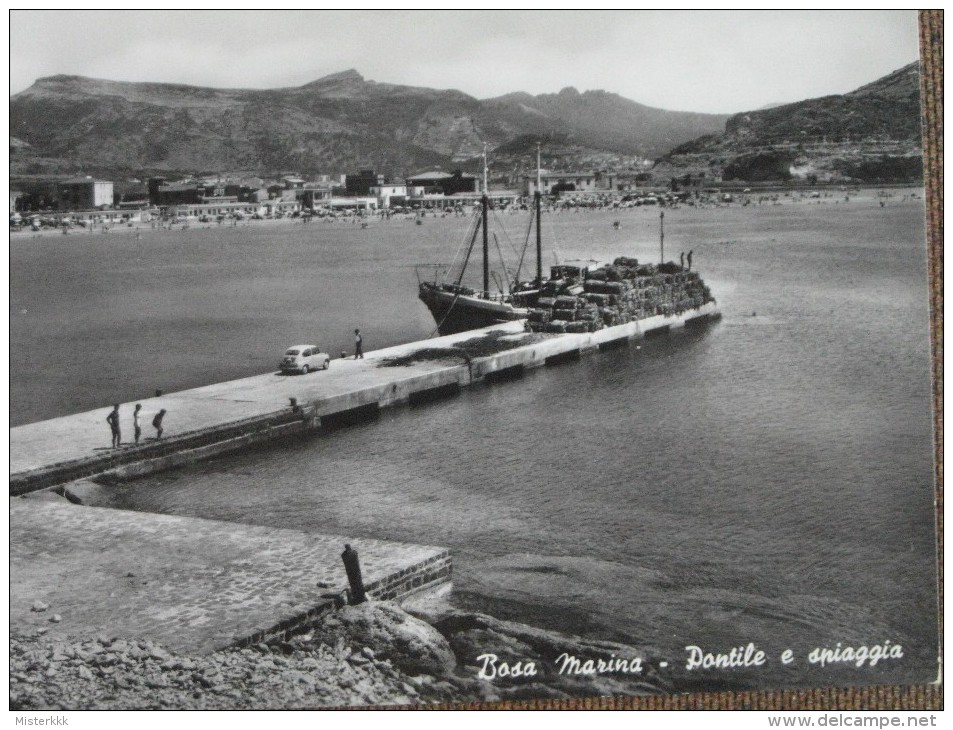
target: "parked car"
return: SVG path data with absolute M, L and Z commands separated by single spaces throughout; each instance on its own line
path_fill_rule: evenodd
M 286 351 L 279 364 L 280 370 L 284 372 L 299 372 L 305 374 L 312 370 L 324 369 L 329 369 L 330 358 L 329 354 L 320 351 L 320 347 L 313 345 L 294 345 Z

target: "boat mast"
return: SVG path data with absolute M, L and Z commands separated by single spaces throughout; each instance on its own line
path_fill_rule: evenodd
M 540 153 L 540 145 L 538 142 L 537 147 L 537 174 L 535 198 L 536 210 L 536 236 L 537 274 L 536 281 L 538 286 L 542 286 L 542 250 L 541 227 L 541 171 L 540 166 L 541 162 Z
M 483 178 L 482 217 L 483 267 L 483 286 L 484 298 L 489 298 L 489 251 L 488 228 L 488 209 L 489 205 L 488 190 L 487 144 L 484 144 L 483 161 L 484 161 Z

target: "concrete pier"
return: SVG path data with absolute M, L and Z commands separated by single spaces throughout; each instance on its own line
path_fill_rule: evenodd
M 493 333 L 519 341 L 527 335 L 520 321 L 365 353 L 364 360 L 333 359 L 329 370 L 298 376 L 274 372 L 141 400 L 144 441 L 138 446 L 131 445 L 133 403 L 120 404 L 123 446 L 111 449 L 109 427 L 105 421 L 109 407 L 13 428 L 10 434 L 10 493 L 16 495 L 96 475 L 127 477 L 168 468 L 245 447 L 249 444 L 373 417 L 378 408 L 437 399 L 477 382 L 503 380 L 520 376 L 525 369 L 556 364 L 636 338 L 718 317 L 714 303 L 673 316 L 658 316 L 589 333 L 535 335 L 530 343 L 482 357 L 417 361 L 397 367 L 379 367 L 385 359 L 405 357 L 423 349 L 454 349 L 459 343 Z M 161 408 L 166 410 L 164 439 L 156 441 L 150 421 Z M 292 410 L 291 399 L 295 398 L 298 408 Z
M 89 639 L 101 633 L 131 639 L 150 640 L 174 651 L 196 654 L 283 637 L 323 611 L 331 609 L 348 584 L 340 553 L 348 542 L 359 552 L 367 594 L 378 599 L 401 599 L 420 592 L 450 587 L 451 555 L 443 548 L 321 534 L 184 517 L 98 508 L 45 500 L 17 498 L 10 500 L 10 627 L 13 633 L 32 633 L 41 628 L 54 638 Z

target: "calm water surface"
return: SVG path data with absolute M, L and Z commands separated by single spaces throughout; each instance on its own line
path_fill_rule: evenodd
M 384 413 L 379 422 L 214 461 L 125 485 L 117 497 L 118 507 L 447 546 L 455 553 L 454 601 L 461 605 L 564 630 L 645 645 L 681 663 L 687 643 L 714 651 L 753 641 L 775 658 L 767 668 L 731 678 L 750 686 L 921 681 L 934 678 L 936 607 L 927 285 L 922 203 L 898 198 L 881 210 L 873 198 L 758 207 L 666 212 L 666 251 L 693 250 L 696 264 L 720 301 L 724 318 L 703 330 L 654 339 L 567 365 L 533 372 L 520 382 L 471 389 L 448 403 Z M 434 324 L 417 300 L 413 263 L 449 259 L 465 228 L 462 219 L 429 219 L 423 227 L 393 220 L 364 230 L 343 224 L 200 230 L 181 232 L 12 242 L 11 407 L 14 424 L 146 395 L 156 386 L 171 390 L 267 370 L 288 342 L 315 339 L 334 352 L 349 345 L 349 331 L 360 325 L 367 349 L 428 336 Z M 551 216 L 546 234 L 561 256 L 655 258 L 657 210 Z M 865 669 L 812 667 L 804 658 L 812 647 L 883 643 L 902 643 L 906 657 Z M 39 334 L 65 351 L 62 369 L 34 356 Z M 796 649 L 796 664 L 785 668 L 775 659 L 785 647 Z M 505 218 L 514 240 L 521 238 L 522 218 Z

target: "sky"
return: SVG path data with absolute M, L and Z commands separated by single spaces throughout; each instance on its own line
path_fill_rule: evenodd
M 513 92 L 554 93 L 567 86 L 613 92 L 640 103 L 671 110 L 728 113 L 853 90 L 919 58 L 916 11 L 431 11 L 23 11 L 10 13 L 10 94 L 19 93 L 43 75 L 69 74 L 124 81 L 163 82 L 229 88 L 275 88 L 301 85 L 352 67 L 370 81 L 459 90 L 481 99 Z

